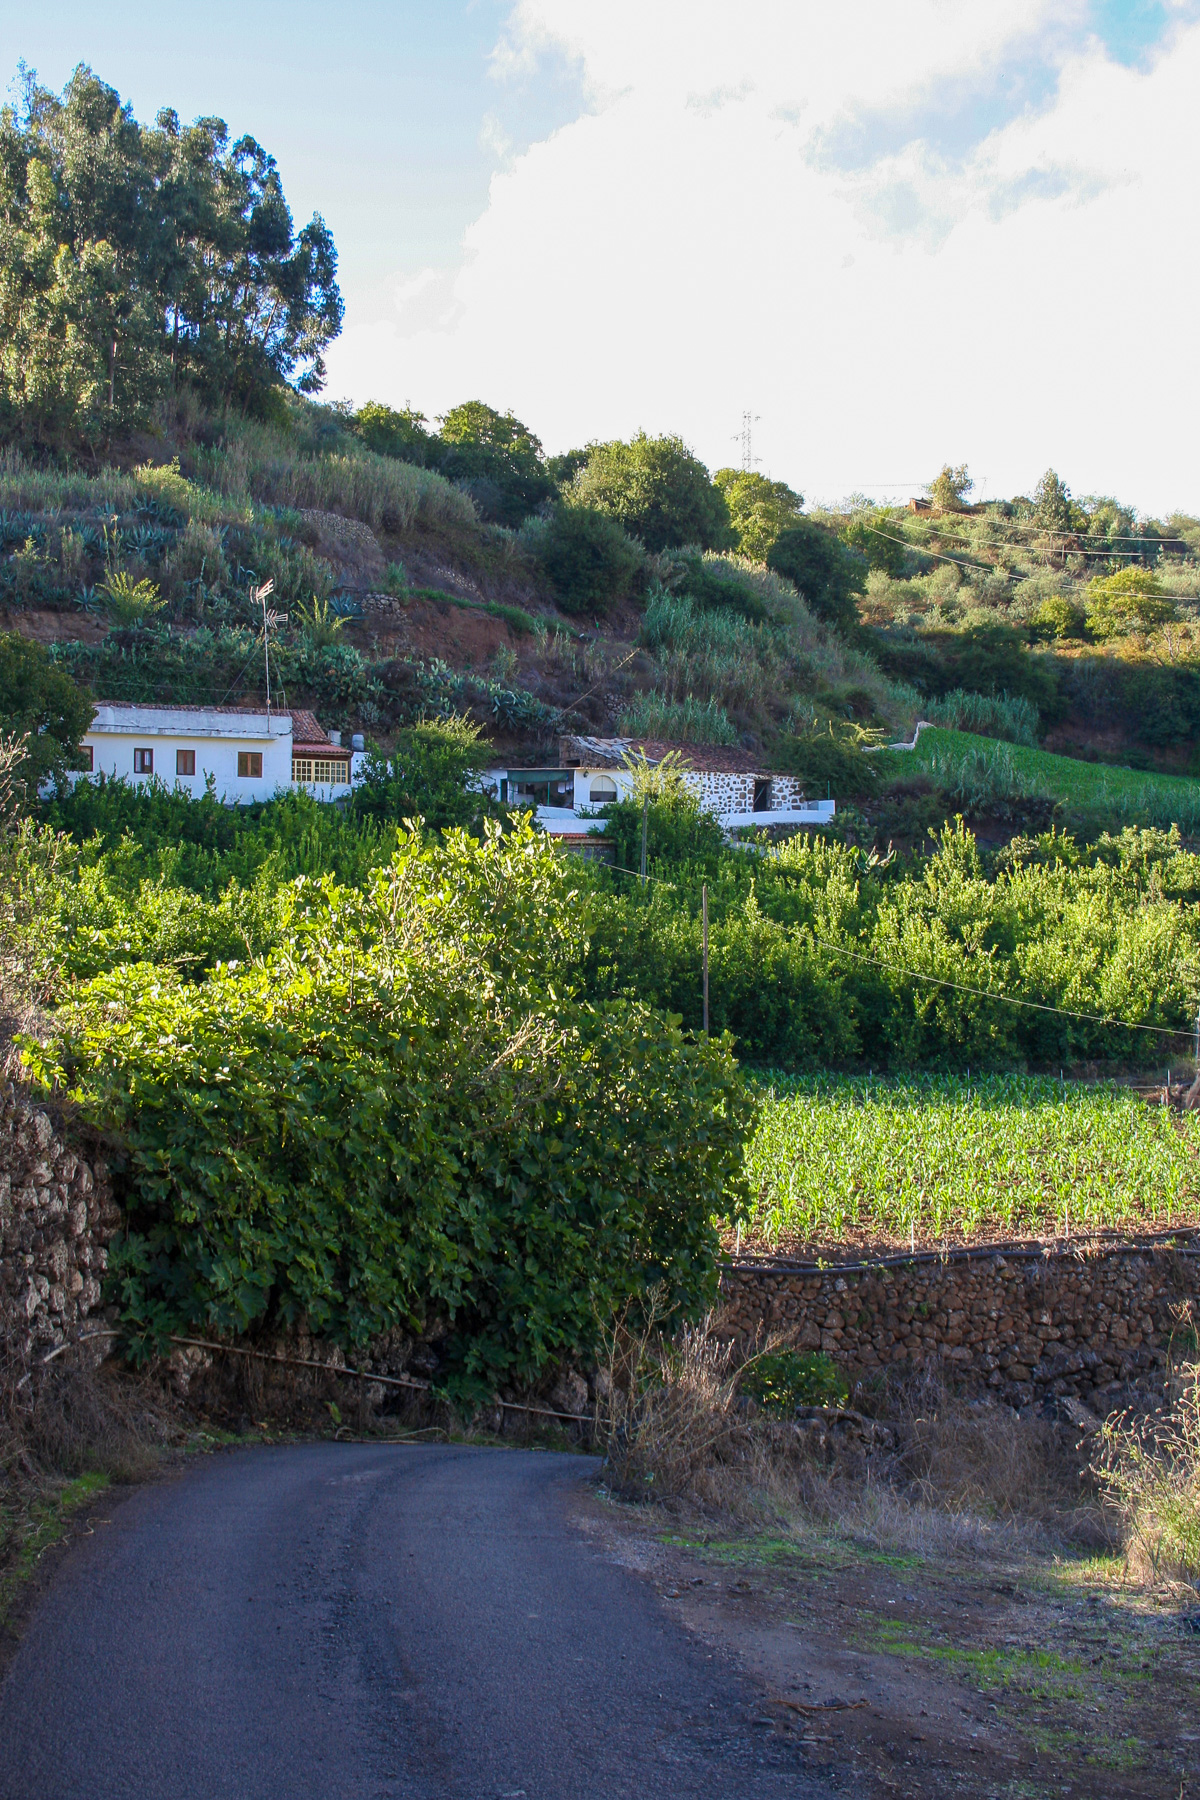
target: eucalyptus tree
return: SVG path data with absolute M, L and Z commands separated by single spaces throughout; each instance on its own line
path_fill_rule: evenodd
M 58 96 L 27 72 L 20 104 L 0 110 L 0 424 L 9 434 L 57 445 L 100 443 L 146 420 L 155 402 L 172 384 L 190 383 L 206 403 L 259 410 L 281 385 L 318 392 L 325 378 L 324 350 L 340 330 L 343 315 L 333 238 L 319 214 L 296 232 L 275 161 L 251 136 L 232 139 L 225 121 L 209 117 L 184 127 L 173 110 L 163 109 L 152 126 L 142 126 L 114 89 L 81 64 Z

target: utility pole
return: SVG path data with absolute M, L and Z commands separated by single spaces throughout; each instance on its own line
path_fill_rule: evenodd
M 641 884 L 644 890 L 647 883 L 647 855 L 649 792 L 644 795 L 642 820 L 641 843 L 640 874 Z
M 702 886 L 702 952 L 703 974 L 703 1030 L 706 1038 L 709 1034 L 709 937 L 707 883 Z

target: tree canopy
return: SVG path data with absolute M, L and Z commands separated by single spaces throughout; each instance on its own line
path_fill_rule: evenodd
M 800 517 L 804 498 L 783 481 L 773 481 L 754 471 L 728 468 L 718 470 L 713 478 L 714 484 L 724 496 L 729 512 L 736 549 L 743 555 L 762 563 L 779 535 Z
M 794 582 L 812 611 L 825 620 L 844 631 L 857 623 L 856 595 L 862 592 L 865 585 L 865 564 L 829 529 L 811 520 L 801 519 L 778 537 L 767 558 L 768 568 Z
M 274 159 L 249 135 L 232 141 L 226 122 L 210 116 L 183 127 L 173 109 L 160 111 L 153 127 L 140 125 L 115 91 L 81 63 L 59 97 L 28 78 L 20 106 L 0 110 L 0 428 L 48 444 L 99 443 L 145 420 L 153 403 L 172 383 L 189 382 L 208 402 L 256 409 L 283 383 L 313 393 L 324 383 L 324 350 L 340 329 L 343 315 L 332 236 L 318 214 L 296 233 Z
M 958 511 L 962 509 L 967 495 L 973 490 L 974 483 L 965 464 L 956 466 L 945 464 L 935 478 L 928 485 L 928 492 L 933 505 L 943 511 Z
M 542 444 L 533 432 L 510 412 L 501 413 L 480 400 L 471 400 L 453 408 L 439 420 L 441 432 L 436 451 L 436 465 L 441 472 L 471 493 L 483 519 L 508 526 L 518 526 L 556 493 L 556 483 L 544 465 Z
M 706 468 L 677 436 L 651 437 L 640 431 L 630 442 L 614 441 L 591 446 L 586 465 L 576 474 L 571 495 L 580 503 L 608 513 L 652 552 L 691 543 L 706 549 L 729 549 L 733 542 L 729 508 L 723 494 L 713 483 Z
M 78 763 L 78 746 L 94 715 L 93 703 L 64 671 L 56 667 L 44 647 L 26 636 L 16 633 L 0 633 L 0 736 L 27 737 L 25 777 L 35 784 L 46 776 Z

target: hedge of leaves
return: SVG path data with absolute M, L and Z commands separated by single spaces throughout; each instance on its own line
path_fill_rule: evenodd
M 411 835 L 360 890 L 300 879 L 282 899 L 289 912 L 274 948 L 256 961 L 221 963 L 199 982 L 171 967 L 131 962 L 85 983 L 59 1011 L 54 1045 L 27 1051 L 33 1074 L 68 1086 L 90 1117 L 125 1142 L 127 1226 L 111 1261 L 125 1324 L 147 1349 L 185 1327 L 230 1334 L 297 1322 L 352 1346 L 390 1328 L 444 1331 L 445 1362 L 461 1392 L 488 1392 L 500 1378 L 531 1378 L 552 1359 L 588 1347 L 599 1319 L 659 1280 L 685 1311 L 701 1310 L 715 1294 L 717 1244 L 712 1217 L 741 1211 L 743 1143 L 752 1115 L 726 1045 L 687 1039 L 674 1023 L 633 1002 L 591 1006 L 564 991 L 565 949 L 577 931 L 571 867 L 525 824 L 504 838 L 491 826 L 481 842 L 454 831 L 438 844 Z

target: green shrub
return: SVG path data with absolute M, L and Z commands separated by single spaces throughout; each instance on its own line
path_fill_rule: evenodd
M 559 504 L 538 537 L 537 553 L 564 613 L 603 616 L 614 603 L 626 595 L 643 561 L 643 553 L 615 520 L 596 508 L 574 504 Z
M 715 816 L 701 808 L 698 799 L 684 788 L 674 788 L 668 794 L 650 798 L 646 813 L 647 854 L 656 863 L 709 862 L 723 846 L 723 832 Z M 640 871 L 643 803 L 635 798 L 613 803 L 605 813 L 605 835 L 613 847 L 616 864 L 627 870 Z
M 653 553 L 684 544 L 696 544 L 705 549 L 730 549 L 734 541 L 726 498 L 710 479 L 706 468 L 677 436 L 650 437 L 641 431 L 628 443 L 617 441 L 589 446 L 587 463 L 577 472 L 570 492 L 574 501 L 609 514 Z
M 774 1417 L 787 1418 L 804 1406 L 835 1406 L 845 1401 L 849 1393 L 849 1382 L 832 1358 L 826 1353 L 785 1350 L 756 1356 L 746 1365 L 739 1379 L 739 1390 L 755 1400 L 763 1411 Z
M 94 717 L 94 704 L 40 644 L 17 633 L 0 633 L 0 735 L 26 738 L 25 762 L 22 777 L 34 787 L 47 776 L 80 766 L 79 743 Z
M 757 472 L 727 468 L 717 471 L 713 478 L 714 484 L 723 494 L 729 509 L 731 526 L 737 550 L 743 556 L 763 563 L 780 533 L 800 516 L 804 497 L 780 481 L 773 481 Z
M 673 1307 L 695 1315 L 714 1299 L 718 1267 L 713 1215 L 743 1210 L 742 1149 L 751 1116 L 726 1047 L 693 1041 L 640 1005 L 592 1006 L 562 998 L 565 956 L 580 932 L 572 865 L 525 824 L 503 838 L 493 827 L 482 844 L 456 833 L 439 846 L 408 837 L 366 890 L 293 890 L 301 930 L 262 963 L 217 969 L 199 985 L 141 964 L 91 982 L 61 1014 L 55 1050 L 29 1053 L 33 1071 L 71 1086 L 87 1116 L 121 1133 L 130 1161 L 123 1234 L 112 1252 L 110 1288 L 127 1331 L 148 1350 L 179 1329 L 234 1334 L 300 1322 L 351 1347 L 395 1328 L 437 1336 L 443 1385 L 462 1397 L 483 1397 L 501 1381 L 533 1379 L 552 1359 L 589 1354 L 599 1320 L 663 1282 Z
M 876 791 L 881 779 L 880 765 L 875 757 L 864 753 L 862 736 L 853 729 L 838 729 L 832 722 L 824 729 L 816 729 L 780 740 L 775 747 L 773 761 L 780 770 L 800 776 L 811 798 L 822 798 L 827 791 L 840 800 L 860 798 Z
M 832 530 L 805 518 L 781 533 L 776 539 L 767 557 L 768 568 L 792 581 L 814 614 L 840 630 L 849 631 L 858 623 L 856 597 L 865 590 L 866 564 L 843 543 Z
M 470 787 L 471 777 L 486 766 L 492 754 L 477 725 L 464 716 L 452 716 L 445 719 L 423 721 L 399 733 L 391 756 L 375 755 L 367 759 L 362 780 L 353 793 L 351 805 L 354 816 L 394 825 L 418 817 L 435 829 L 471 824 L 490 810 L 482 794 Z
M 1063 594 L 1053 594 L 1044 599 L 1030 617 L 1029 626 L 1034 637 L 1042 641 L 1080 639 L 1084 637 L 1087 623 L 1087 610 Z
M 666 558 L 672 588 L 682 593 L 704 608 L 733 613 L 758 624 L 768 617 L 768 610 L 755 584 L 734 565 L 728 564 L 718 556 L 702 557 L 695 552 Z

